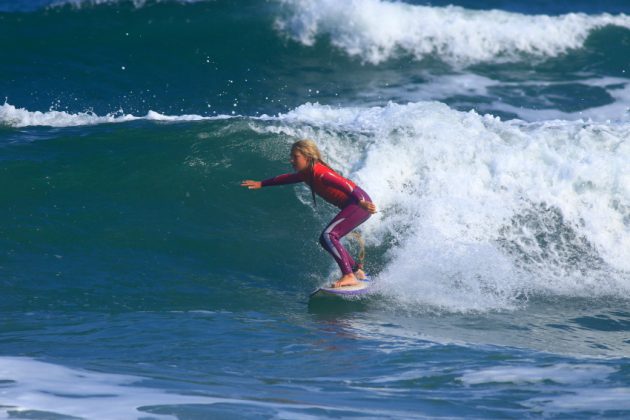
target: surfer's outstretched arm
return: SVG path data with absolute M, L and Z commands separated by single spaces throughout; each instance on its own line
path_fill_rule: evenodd
M 247 180 L 241 181 L 241 186 L 246 187 L 249 189 L 257 189 L 268 186 L 283 185 L 297 183 L 303 181 L 303 175 L 298 172 L 293 173 L 288 173 L 284 174 L 271 178 L 261 181 Z
M 261 181 L 261 187 L 291 184 L 301 182 L 305 179 L 304 178 L 301 172 L 295 172 L 293 173 L 288 173 L 284 174 L 271 178 Z

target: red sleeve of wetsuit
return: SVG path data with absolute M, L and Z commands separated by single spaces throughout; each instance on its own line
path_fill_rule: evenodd
M 327 185 L 338 189 L 346 193 L 352 197 L 358 202 L 364 199 L 363 195 L 360 193 L 360 189 L 354 188 L 346 180 L 346 179 L 332 172 L 325 172 L 321 177 L 322 182 Z
M 290 173 L 279 175 L 278 176 L 261 181 L 261 187 L 280 185 L 291 184 L 301 182 L 304 180 L 300 172 L 293 172 L 295 173 Z

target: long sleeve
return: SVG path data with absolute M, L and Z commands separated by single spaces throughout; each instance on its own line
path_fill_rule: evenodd
M 321 177 L 322 182 L 327 185 L 338 189 L 346 193 L 352 197 L 358 202 L 366 198 L 361 193 L 359 188 L 355 188 L 342 177 L 332 172 L 325 172 Z
M 279 175 L 278 176 L 261 181 L 261 187 L 280 185 L 291 184 L 301 182 L 303 181 L 303 175 L 299 172 L 293 172 L 295 173 L 290 173 Z

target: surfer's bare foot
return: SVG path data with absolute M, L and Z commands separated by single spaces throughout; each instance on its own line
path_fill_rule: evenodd
M 359 280 L 363 280 L 366 278 L 366 274 L 365 273 L 362 269 L 358 269 L 358 270 L 354 272 L 355 277 Z
M 352 272 L 341 277 L 341 279 L 336 282 L 331 286 L 334 288 L 347 286 L 351 286 L 359 284 L 358 280 Z

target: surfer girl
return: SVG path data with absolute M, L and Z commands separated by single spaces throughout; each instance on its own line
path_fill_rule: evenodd
M 377 210 L 366 192 L 350 180 L 343 177 L 336 172 L 322 159 L 321 154 L 316 144 L 311 140 L 299 140 L 292 145 L 291 149 L 290 160 L 295 172 L 280 175 L 262 181 L 246 180 L 242 181 L 241 186 L 251 189 L 304 182 L 310 187 L 315 202 L 315 193 L 328 202 L 336 206 L 341 210 L 324 229 L 319 239 L 321 245 L 335 260 L 341 269 L 342 277 L 334 283 L 333 287 L 349 286 L 358 284 L 358 279 L 366 278 L 361 264 L 357 264 L 340 242 L 341 238 L 363 223 Z

